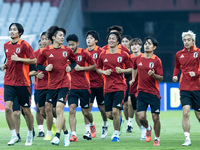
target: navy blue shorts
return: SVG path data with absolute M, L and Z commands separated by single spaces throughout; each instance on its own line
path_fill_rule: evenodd
M 117 91 L 115 92 L 105 93 L 104 99 L 105 103 L 105 111 L 107 112 L 112 111 L 112 108 L 117 108 L 121 110 L 123 110 L 124 99 L 125 93 L 124 91 Z
M 137 97 L 136 99 L 135 94 L 130 94 L 131 98 L 131 101 L 133 110 L 137 110 Z
M 148 107 L 149 104 L 151 108 L 151 113 L 160 114 L 160 99 L 156 96 L 158 95 L 155 95 L 148 93 L 140 91 L 138 94 L 137 99 L 137 112 L 144 111 L 146 111 Z
M 50 103 L 54 106 L 56 106 L 56 103 L 59 102 L 64 103 L 62 104 L 66 105 L 67 98 L 69 93 L 69 89 L 66 87 L 62 87 L 64 88 L 54 89 L 56 90 L 49 89 L 47 94 L 47 98 L 46 101 Z
M 87 109 L 89 108 L 90 98 L 90 93 L 88 89 L 71 89 L 68 97 L 68 105 L 70 106 L 72 104 L 76 104 L 78 108 L 79 104 L 78 106 L 78 101 L 80 98 L 80 104 L 81 108 Z
M 98 87 L 100 88 L 91 88 L 91 98 L 90 103 L 94 103 L 94 100 L 96 96 L 96 98 L 97 104 L 100 105 L 104 105 L 104 100 L 103 91 L 103 87 Z
M 200 112 L 200 91 L 187 91 L 181 90 L 180 92 L 180 96 L 182 108 L 184 105 L 190 105 L 192 109 L 194 109 L 196 111 Z
M 26 107 L 30 107 L 31 105 L 31 94 L 30 87 L 24 86 L 16 86 L 4 85 L 4 101 L 10 101 L 14 102 L 16 99 L 17 97 L 18 103 L 21 105 L 19 106 Z
M 17 97 L 16 97 L 13 102 L 13 112 L 16 111 L 20 111 L 21 109 L 21 107 L 19 103 L 18 104 L 18 100 Z

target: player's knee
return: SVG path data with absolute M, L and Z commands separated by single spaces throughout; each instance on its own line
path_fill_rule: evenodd
M 20 117 L 21 113 L 20 111 L 14 111 L 13 114 L 14 117 Z
M 63 109 L 61 107 L 57 107 L 56 110 L 56 114 L 59 115 L 63 114 Z
M 5 105 L 5 113 L 12 113 L 12 109 L 10 107 L 6 107 Z
M 105 110 L 104 105 L 98 105 L 99 111 L 105 113 Z

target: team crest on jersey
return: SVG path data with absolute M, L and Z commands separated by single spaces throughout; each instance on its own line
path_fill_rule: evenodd
M 150 62 L 149 64 L 149 68 L 153 68 L 154 66 L 154 62 Z
M 16 49 L 16 53 L 19 54 L 21 49 L 19 47 L 17 48 Z
M 194 58 L 197 58 L 198 56 L 198 52 L 194 52 L 193 55 Z
M 95 53 L 93 55 L 93 59 L 97 59 L 98 55 L 99 54 Z
M 67 52 L 65 51 L 63 51 L 63 57 L 67 57 Z
M 118 57 L 117 60 L 120 64 L 122 61 L 122 57 Z
M 81 62 L 82 60 L 82 56 L 78 56 L 77 59 L 77 61 Z

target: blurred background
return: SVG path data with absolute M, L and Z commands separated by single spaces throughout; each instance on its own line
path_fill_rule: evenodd
M 156 55 L 161 58 L 163 64 L 164 78 L 163 82 L 171 82 L 171 78 L 173 73 L 175 53 L 179 50 L 183 49 L 183 45 L 181 37 L 182 32 L 190 30 L 197 34 L 196 44 L 198 48 L 200 44 L 199 36 L 200 32 L 200 0 L 0 0 L 0 64 L 2 64 L 5 58 L 3 44 L 10 40 L 8 28 L 12 22 L 17 22 L 22 24 L 25 31 L 22 37 L 31 44 L 34 50 L 38 49 L 38 42 L 40 33 L 47 30 L 50 26 L 55 25 L 65 28 L 67 31 L 67 35 L 74 33 L 78 35 L 80 43 L 80 47 L 86 48 L 85 35 L 88 30 L 95 30 L 99 32 L 101 38 L 98 45 L 102 47 L 107 44 L 106 38 L 107 32 L 107 28 L 113 25 L 119 25 L 124 28 L 123 35 L 129 35 L 133 38 L 138 37 L 143 40 L 145 37 L 150 35 L 158 40 L 159 44 L 155 52 Z M 0 84 L 2 84 L 4 75 L 3 71 L 0 71 Z M 63 45 L 67 45 L 66 41 Z

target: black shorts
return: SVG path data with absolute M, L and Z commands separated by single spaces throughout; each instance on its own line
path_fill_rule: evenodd
M 13 102 L 13 112 L 16 111 L 20 111 L 21 110 L 20 107 L 21 109 L 19 102 L 18 104 L 18 100 L 16 96 Z
M 144 111 L 146 111 L 148 107 L 149 104 L 151 108 L 151 113 L 160 114 L 160 100 L 157 96 L 157 95 L 152 94 L 140 91 L 138 94 L 137 99 L 137 112 Z
M 59 102 L 64 103 L 62 104 L 66 105 L 67 98 L 69 93 L 69 89 L 66 87 L 62 87 L 64 88 L 54 89 L 56 90 L 49 89 L 47 95 L 46 101 L 50 103 L 54 106 L 56 106 L 56 103 Z
M 68 105 L 70 106 L 72 104 L 76 104 L 78 108 L 78 101 L 80 98 L 80 104 L 81 108 L 87 109 L 89 108 L 90 98 L 90 91 L 87 89 L 71 89 L 68 97 Z
M 38 101 L 37 99 L 39 106 L 40 107 L 44 107 L 45 105 L 46 100 L 47 102 L 47 95 L 49 90 L 47 89 L 43 89 L 45 90 L 37 90 L 37 97 Z M 53 107 L 55 108 L 56 107 L 56 103 L 53 103 Z
M 124 102 L 124 103 L 128 101 L 128 97 L 130 96 L 130 92 L 129 88 L 127 88 L 125 97 Z M 128 87 L 129 87 L 129 86 L 128 85 Z
M 137 97 L 136 99 L 135 94 L 130 94 L 132 106 L 133 110 L 137 110 Z
M 103 87 L 100 87 L 96 88 L 91 88 L 91 98 L 90 103 L 94 103 L 94 100 L 96 96 L 96 98 L 97 104 L 100 105 L 104 105 L 104 100 L 103 91 Z
M 128 100 L 129 95 L 130 97 L 130 91 L 129 86 L 130 88 L 129 83 L 131 74 L 125 74 L 126 81 L 127 87 L 126 94 L 124 99 L 124 103 L 126 103 Z
M 36 106 L 39 102 L 38 101 L 38 92 L 37 94 L 38 90 L 35 89 L 34 92 L 34 98 L 35 104 Z
M 182 108 L 184 105 L 190 105 L 192 109 L 194 109 L 196 111 L 200 112 L 200 91 L 187 91 L 181 90 L 180 92 L 180 96 Z
M 117 108 L 121 110 L 123 110 L 123 106 L 125 93 L 124 91 L 119 91 L 115 92 L 105 93 L 104 99 L 105 103 L 105 111 L 107 112 L 112 111 L 112 108 Z
M 16 86 L 4 85 L 4 100 L 6 101 L 10 101 L 14 102 L 14 101 L 17 97 L 18 103 L 21 105 L 19 106 L 26 107 L 30 107 L 31 105 L 31 94 L 30 87 L 26 86 Z

